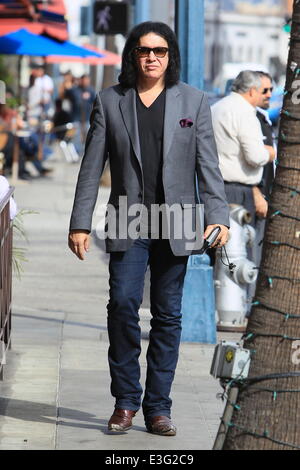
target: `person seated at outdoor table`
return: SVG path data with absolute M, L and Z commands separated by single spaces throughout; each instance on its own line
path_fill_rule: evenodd
M 41 176 L 44 176 L 52 172 L 53 170 L 49 168 L 45 168 L 37 157 L 38 153 L 38 137 L 36 133 L 32 132 L 29 136 L 25 137 L 20 137 L 19 140 L 20 144 L 20 148 L 24 153 L 25 159 L 31 161 L 34 166 Z
M 19 113 L 5 104 L 0 104 L 0 128 L 2 132 L 6 132 L 8 136 L 6 147 L 5 160 L 4 172 L 9 174 L 12 168 L 13 158 L 14 144 L 16 136 L 16 132 L 22 130 L 26 127 L 26 124 Z M 52 171 L 43 167 L 41 163 L 37 158 L 38 145 L 33 135 L 26 137 L 17 137 L 19 141 L 19 150 L 18 161 L 19 165 L 18 174 L 19 179 L 27 180 L 31 179 L 32 174 L 25 168 L 26 157 L 31 159 L 34 165 L 41 176 L 43 176 Z
M 11 168 L 12 164 L 13 157 L 14 139 L 13 134 L 9 132 L 1 130 L 1 125 L 0 128 L 0 152 L 4 155 L 3 170 L 4 174 L 6 174 L 7 170 Z
M 0 104 L 0 130 L 2 137 L 2 147 L 0 150 L 4 155 L 4 174 L 9 174 L 11 171 L 13 160 L 14 145 L 15 139 L 15 134 L 17 130 L 21 128 L 22 122 L 20 115 L 14 110 L 9 107 L 5 104 Z M 23 153 L 19 151 L 19 156 L 18 160 L 19 164 L 18 177 L 20 179 L 28 179 L 29 177 L 28 173 L 25 168 L 25 158 Z

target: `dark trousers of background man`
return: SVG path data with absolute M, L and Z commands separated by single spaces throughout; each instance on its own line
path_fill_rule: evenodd
M 269 162 L 264 166 L 262 180 L 258 186 L 267 201 L 269 201 L 272 190 L 275 175 L 273 162 Z M 255 255 L 255 260 L 256 266 L 260 266 L 261 261 L 263 241 L 265 232 L 266 223 L 266 219 L 256 217 L 256 226 L 257 234 L 256 238 Z M 266 115 L 267 114 L 259 111 L 257 113 L 257 117 L 260 122 L 265 145 L 274 146 L 275 137 L 273 129 L 272 124 Z
M 153 240 L 140 238 L 125 252 L 115 252 L 110 254 L 109 270 L 110 274 L 110 299 L 107 307 L 108 311 L 108 329 L 110 345 L 108 354 L 111 377 L 111 391 L 116 400 L 116 408 L 131 410 L 138 410 L 141 404 L 142 388 L 140 384 L 140 373 L 139 358 L 141 350 L 141 332 L 138 312 L 142 301 L 145 275 L 148 264 L 150 268 L 150 301 L 152 318 L 147 355 L 147 372 L 145 393 L 142 404 L 144 416 L 148 418 L 152 416 L 162 415 L 170 417 L 171 404 L 170 393 L 178 358 L 181 330 L 181 301 L 188 256 L 173 256 L 168 240 Z

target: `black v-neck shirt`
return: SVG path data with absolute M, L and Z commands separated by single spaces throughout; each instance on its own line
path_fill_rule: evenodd
M 138 91 L 136 94 L 136 103 L 140 145 L 141 153 L 142 165 L 144 180 L 144 204 L 150 213 L 151 204 L 160 204 L 164 203 L 164 195 L 162 177 L 163 155 L 163 139 L 164 125 L 165 103 L 166 91 L 164 89 L 152 104 L 148 108 L 144 105 L 139 96 Z

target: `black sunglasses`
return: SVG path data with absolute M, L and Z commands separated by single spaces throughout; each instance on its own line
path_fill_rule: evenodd
M 269 91 L 272 92 L 273 91 L 273 87 L 269 87 L 271 88 L 264 88 L 262 92 L 263 96 L 264 95 Z
M 151 52 L 152 51 L 157 58 L 161 58 L 165 57 L 166 53 L 168 52 L 169 48 L 165 47 L 157 47 L 151 48 L 143 46 L 138 46 L 134 48 L 134 50 L 136 54 L 139 58 L 144 58 L 149 56 Z

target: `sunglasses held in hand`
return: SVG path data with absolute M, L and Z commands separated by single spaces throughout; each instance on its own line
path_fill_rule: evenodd
M 151 52 L 152 51 L 157 58 L 164 58 L 169 49 L 166 47 L 157 47 L 151 48 L 143 46 L 139 46 L 134 48 L 134 52 L 135 52 L 138 58 L 145 58 L 149 56 Z

